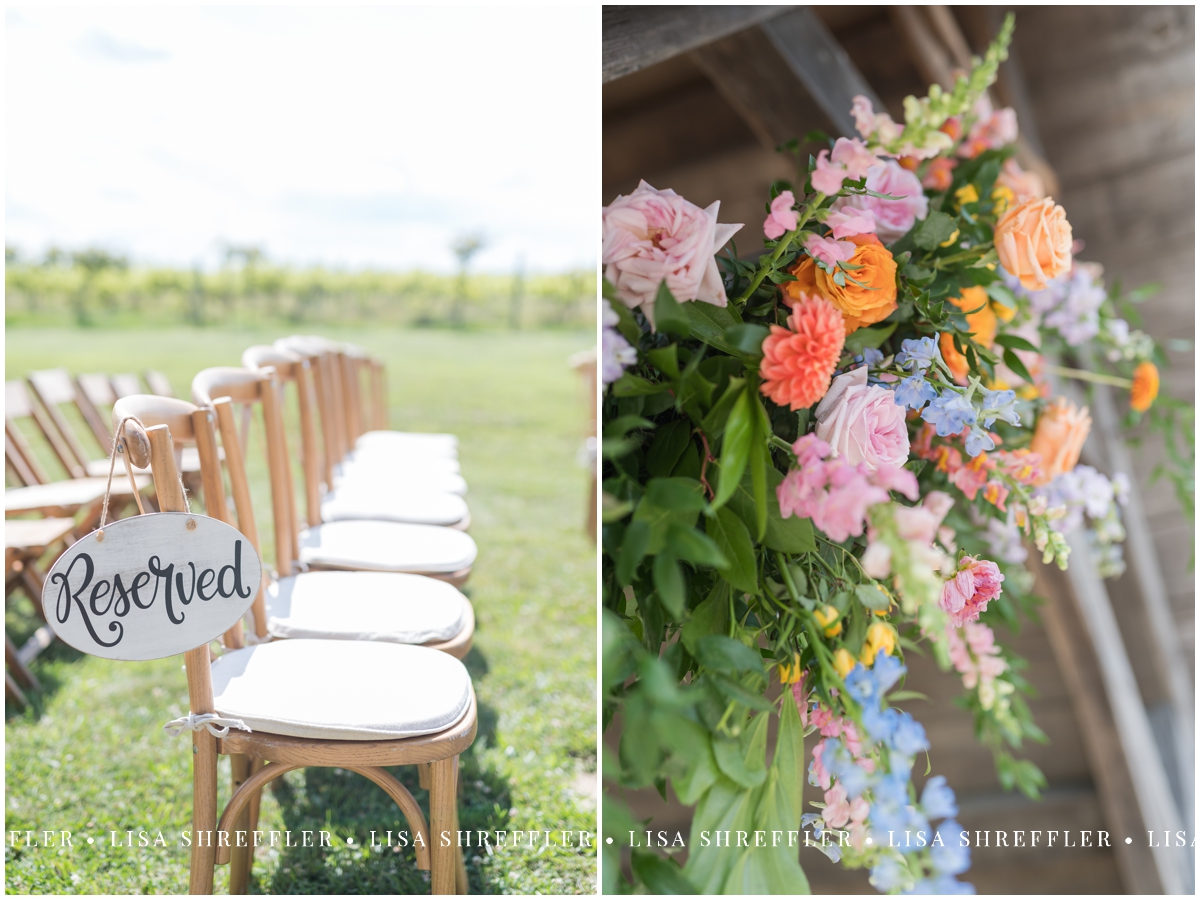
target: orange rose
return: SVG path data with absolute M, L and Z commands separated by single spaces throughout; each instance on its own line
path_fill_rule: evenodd
M 1160 381 L 1158 369 L 1152 362 L 1142 362 L 1135 369 L 1131 391 L 1130 404 L 1133 410 L 1140 413 L 1146 412 L 1153 403 L 1158 394 Z
M 842 286 L 835 283 L 833 277 L 817 266 L 811 257 L 805 256 L 801 262 L 789 270 L 798 280 L 783 284 L 783 300 L 790 306 L 805 294 L 819 294 L 831 302 L 842 314 L 847 335 L 861 327 L 882 321 L 897 308 L 896 264 L 891 254 L 874 234 L 861 234 L 845 238 L 859 247 L 847 264 L 862 267 L 846 272 L 846 284 Z
M 1008 272 L 1019 278 L 1021 285 L 1028 290 L 1043 290 L 1049 280 L 1067 273 L 1071 266 L 1072 229 L 1061 206 L 1056 205 L 1051 198 L 1029 200 L 1011 208 L 999 219 L 994 232 L 994 242 L 1001 263 Z
M 1029 449 L 1040 456 L 1042 477 L 1035 483 L 1040 485 L 1047 483 L 1060 474 L 1074 469 L 1090 430 L 1091 422 L 1087 407 L 1079 408 L 1065 397 L 1056 397 L 1043 411 L 1037 422 L 1036 430 Z
M 967 320 L 972 336 L 977 343 L 987 349 L 992 347 L 997 331 L 997 317 L 991 306 L 984 288 L 975 286 L 962 289 L 960 297 L 950 298 L 949 302 L 964 310 L 978 310 L 967 315 Z M 960 384 L 966 384 L 969 368 L 966 357 L 955 348 L 951 333 L 942 333 L 939 344 L 942 356 L 948 367 Z

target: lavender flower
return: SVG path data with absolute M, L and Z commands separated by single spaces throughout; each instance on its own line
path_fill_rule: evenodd
M 619 317 L 612 309 L 607 299 L 604 299 L 602 310 L 602 343 L 601 368 L 603 384 L 607 385 L 619 379 L 627 367 L 637 363 L 637 352 L 620 333 L 615 327 L 620 321 Z

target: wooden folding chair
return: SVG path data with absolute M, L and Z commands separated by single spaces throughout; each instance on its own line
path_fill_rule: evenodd
M 214 865 L 231 864 L 230 893 L 246 893 L 253 860 L 251 810 L 264 786 L 287 771 L 312 766 L 335 767 L 357 772 L 382 787 L 401 809 L 413 834 L 422 837 L 416 849 L 418 867 L 430 870 L 433 893 L 467 892 L 466 872 L 457 840 L 440 841 L 442 833 L 457 833 L 458 755 L 472 743 L 477 729 L 475 695 L 466 668 L 450 655 L 423 647 L 344 641 L 288 640 L 228 650 L 214 662 L 210 660 L 210 644 L 218 635 L 198 632 L 191 615 L 178 626 L 180 635 L 197 646 L 185 654 L 190 712 L 181 728 L 192 730 L 193 788 L 193 838 L 188 892 L 212 893 Z M 187 511 L 176 464 L 171 432 L 213 448 L 211 414 L 208 410 L 180 411 L 166 424 L 143 429 L 126 427 L 123 443 L 134 463 L 151 468 L 161 510 L 173 512 Z M 415 799 L 383 766 L 428 764 L 430 776 L 430 814 L 428 822 Z M 232 756 L 235 790 L 218 819 L 217 760 L 220 754 Z M 343 685 L 386 683 L 421 684 L 422 690 L 370 692 L 343 690 Z
M 145 393 L 147 389 L 143 385 L 137 373 L 117 373 L 110 377 L 112 389 L 118 399 L 122 397 Z
M 252 607 L 256 642 L 276 638 L 312 638 L 342 640 L 375 640 L 428 646 L 461 658 L 469 651 L 474 634 L 474 614 L 468 599 L 447 582 L 418 575 L 389 572 L 331 571 L 293 573 L 297 569 L 290 540 L 276 542 L 276 568 L 282 577 L 263 586 Z M 141 427 L 152 427 L 186 415 L 190 418 L 200 408 L 181 400 L 144 395 L 120 399 L 113 411 L 114 423 L 132 416 Z M 195 428 L 207 495 L 219 499 L 206 509 L 207 515 L 235 525 L 225 502 L 225 486 L 220 465 L 208 436 L 211 424 Z M 259 547 L 258 531 L 244 464 L 239 454 L 225 457 L 238 527 L 257 551 Z M 227 396 L 213 401 L 213 414 L 224 440 L 232 440 L 235 429 L 231 400 Z M 273 481 L 272 500 L 273 516 L 286 521 L 291 515 L 285 498 L 275 492 Z
M 297 514 L 291 464 L 282 422 L 280 383 L 273 369 L 258 371 L 225 367 L 202 370 L 193 380 L 192 391 L 196 405 L 212 408 L 215 400 L 223 397 L 261 409 L 268 439 L 268 461 L 273 487 L 291 508 L 289 514 L 277 516 L 274 524 L 277 545 L 290 544 L 293 557 L 301 567 L 411 573 L 431 576 L 461 587 L 468 577 L 478 549 L 471 538 L 459 530 L 435 526 L 375 520 L 346 520 L 324 523 L 321 518 L 320 498 L 311 474 L 306 475 L 307 525 L 302 528 Z M 222 439 L 227 448 L 234 445 L 236 431 L 231 426 L 228 432 L 222 429 Z M 306 369 L 300 369 L 300 378 L 304 380 Z
M 320 407 L 314 396 L 309 360 L 271 346 L 259 345 L 247 349 L 242 356 L 243 363 L 250 369 L 274 368 L 285 390 L 288 383 L 296 385 L 300 406 L 299 452 L 307 493 L 320 492 L 320 522 L 361 519 L 405 522 L 467 529 L 470 521 L 469 510 L 461 495 L 467 485 L 456 471 L 457 463 L 451 460 L 399 460 L 389 469 L 381 469 L 375 479 L 343 480 L 338 487 L 330 489 L 328 483 L 329 471 L 323 464 L 320 441 L 316 440 L 313 410 Z
M 177 396 L 169 380 L 164 374 L 159 371 L 151 369 L 148 369 L 143 371 L 143 376 L 151 392 L 156 395 L 173 398 Z
M 23 588 L 33 603 L 36 612 L 41 616 L 42 610 L 41 600 L 44 578 L 39 564 L 49 549 L 73 537 L 75 522 L 70 518 L 43 518 L 39 519 L 10 519 L 5 521 L 6 597 L 16 589 Z M 40 685 L 28 667 L 40 652 L 50 644 L 54 633 L 46 626 L 42 624 L 18 651 L 5 630 L 6 697 L 20 707 L 27 706 L 27 701 L 17 682 L 27 689 L 40 690 Z

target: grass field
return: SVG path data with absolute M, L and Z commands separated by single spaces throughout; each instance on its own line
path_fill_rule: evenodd
M 474 648 L 466 660 L 479 699 L 480 734 L 464 757 L 460 807 L 462 829 L 555 833 L 551 844 L 524 836 L 524 848 L 465 852 L 472 893 L 586 893 L 595 892 L 596 688 L 595 550 L 583 531 L 586 476 L 575 460 L 588 416 L 586 397 L 566 358 L 595 342 L 590 332 L 470 332 L 324 329 L 321 333 L 362 344 L 388 362 L 392 428 L 456 432 L 479 555 L 467 592 L 479 617 Z M 43 687 L 26 713 L 6 708 L 6 823 L 5 860 L 8 893 L 184 893 L 187 886 L 188 852 L 179 837 L 191 824 L 190 756 L 186 737 L 167 738 L 161 724 L 188 711 L 181 657 L 137 664 L 86 657 L 56 643 L 33 664 Z M 384 794 L 360 776 L 337 769 L 308 769 L 287 774 L 264 797 L 261 830 L 331 830 L 332 848 L 259 849 L 250 890 L 260 893 L 428 893 L 428 875 L 416 870 L 412 848 L 371 848 L 370 836 L 405 830 L 401 815 Z M 161 369 L 185 398 L 192 375 L 205 366 L 238 364 L 243 348 L 278 337 L 280 333 L 220 330 L 96 330 L 18 328 L 7 331 L 6 378 L 61 364 L 76 372 Z M 265 560 L 271 559 L 268 497 L 260 431 L 252 431 L 249 455 Z M 8 598 L 5 628 L 19 644 L 36 627 L 30 602 L 19 592 Z M 427 799 L 410 767 L 394 770 L 427 810 Z M 561 847 L 562 831 L 589 832 L 592 848 Z M 358 691 L 419 691 L 419 684 L 348 685 Z M 45 839 L 44 831 L 72 832 L 71 848 Z M 221 760 L 222 805 L 228 796 L 228 759 Z M 217 892 L 227 890 L 228 867 L 217 869 Z

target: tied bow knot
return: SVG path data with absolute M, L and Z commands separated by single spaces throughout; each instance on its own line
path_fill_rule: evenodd
M 164 730 L 170 737 L 176 737 L 187 731 L 199 731 L 206 728 L 213 736 L 220 738 L 226 737 L 231 729 L 236 729 L 251 732 L 250 728 L 240 719 L 228 718 L 215 714 L 196 714 L 191 713 L 163 725 Z

